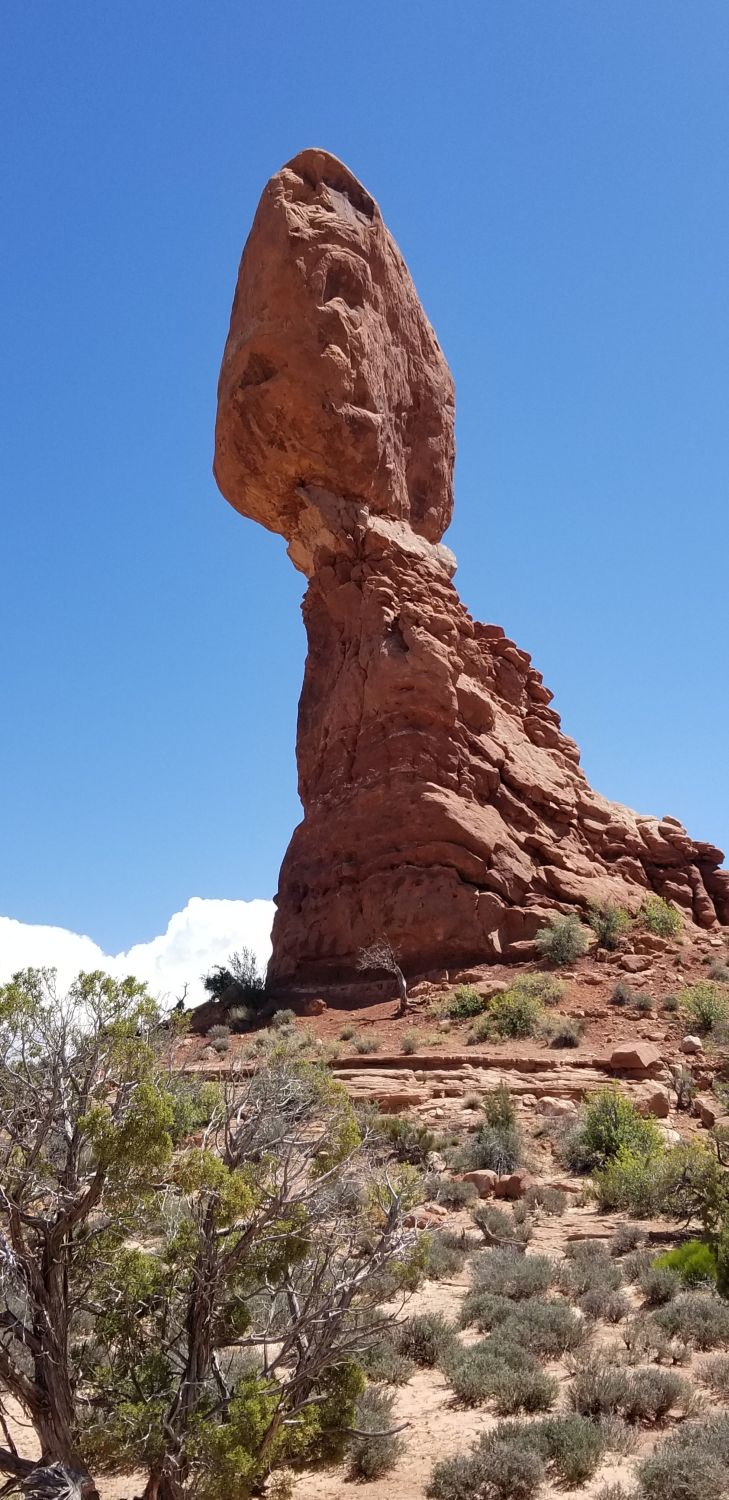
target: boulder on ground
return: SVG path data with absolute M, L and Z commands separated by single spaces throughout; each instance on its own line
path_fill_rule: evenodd
M 655 1046 L 645 1041 L 628 1041 L 615 1046 L 610 1057 L 610 1068 L 614 1071 L 623 1071 L 648 1077 L 653 1076 L 662 1066 L 661 1056 Z
M 462 1175 L 464 1181 L 473 1183 L 480 1198 L 488 1198 L 494 1196 L 499 1179 L 496 1172 L 486 1169 L 468 1171 Z
M 702 1040 L 699 1036 L 692 1034 L 688 1034 L 681 1040 L 680 1049 L 685 1055 L 698 1055 L 703 1053 L 704 1049 Z
M 308 999 L 304 1004 L 302 1009 L 305 1016 L 310 1017 L 318 1016 L 324 1013 L 327 1008 L 325 999 L 318 997 Z
M 645 1117 L 651 1116 L 655 1118 L 664 1119 L 670 1115 L 671 1101 L 668 1089 L 661 1084 L 657 1084 L 639 1099 L 637 1103 L 638 1112 Z
M 533 1180 L 529 1173 L 523 1169 L 519 1169 L 511 1173 L 498 1178 L 495 1188 L 494 1197 L 514 1201 L 523 1198 Z
M 550 1096 L 544 1096 L 537 1101 L 537 1112 L 545 1116 L 557 1118 L 563 1118 L 574 1117 L 577 1112 L 577 1107 L 574 1101 L 569 1099 L 561 1099 Z

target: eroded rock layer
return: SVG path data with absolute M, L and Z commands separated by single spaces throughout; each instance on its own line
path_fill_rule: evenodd
M 322 150 L 304 151 L 272 178 L 264 191 L 242 259 L 219 387 L 215 474 L 223 494 L 240 512 L 286 537 L 291 558 L 309 580 L 303 610 L 309 645 L 298 722 L 297 755 L 304 819 L 295 831 L 281 870 L 269 977 L 277 983 L 341 976 L 352 970 L 358 949 L 385 933 L 408 963 L 423 968 L 518 953 L 549 914 L 608 898 L 634 911 L 651 889 L 674 901 L 700 926 L 729 921 L 729 877 L 717 848 L 691 839 L 676 819 L 639 816 L 591 791 L 537 669 L 498 626 L 474 623 L 451 583 L 456 561 L 440 540 L 452 514 L 453 388 L 450 374 L 404 263 L 374 201 L 346 167 Z

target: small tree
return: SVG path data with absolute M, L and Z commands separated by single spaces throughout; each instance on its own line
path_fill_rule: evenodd
M 399 1000 L 396 1016 L 400 1017 L 406 1015 L 410 1009 L 406 980 L 399 962 L 399 955 L 387 937 L 382 937 L 368 946 L 360 949 L 357 958 L 357 968 L 361 971 L 381 971 L 394 975 L 397 984 Z
M 141 1207 L 170 1158 L 174 1109 L 170 1094 L 158 1087 L 150 1031 L 157 1014 L 144 986 L 131 979 L 115 981 L 99 973 L 80 975 L 65 999 L 56 994 L 54 970 L 27 970 L 0 989 L 0 1409 L 7 1446 L 0 1449 L 0 1469 L 33 1490 L 36 1464 L 19 1456 L 4 1416 L 3 1397 L 12 1396 L 37 1434 L 47 1485 L 93 1500 L 98 1496 L 82 1452 L 83 1409 L 78 1388 L 73 1342 L 88 1311 L 89 1290 L 126 1234 L 138 1227 Z
M 219 1089 L 174 1073 L 161 1050 L 165 1037 L 143 985 L 81 975 L 64 1001 L 56 995 L 52 975 L 30 971 L 0 991 L 0 1269 L 0 1391 L 17 1400 L 40 1440 L 40 1466 L 18 1454 L 0 1408 L 7 1446 L 0 1449 L 0 1469 L 34 1495 L 98 1500 L 93 1474 L 142 1467 L 148 1471 L 147 1500 L 219 1500 L 250 1495 L 275 1465 L 338 1454 L 348 1440 L 364 1378 L 356 1357 L 379 1337 L 394 1315 L 377 1313 L 384 1273 L 406 1280 L 418 1233 L 404 1225 L 404 1211 L 418 1199 L 418 1178 L 411 1167 L 381 1166 L 381 1149 L 356 1122 L 345 1091 L 324 1069 L 296 1061 L 281 1041 L 259 1073 Z

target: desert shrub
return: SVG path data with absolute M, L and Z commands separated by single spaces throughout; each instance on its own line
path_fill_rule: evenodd
M 594 1474 L 603 1456 L 606 1446 L 605 1437 L 599 1426 L 587 1417 L 577 1413 L 569 1413 L 543 1419 L 534 1425 L 534 1440 L 542 1457 L 546 1459 L 554 1473 L 565 1485 L 572 1486 L 583 1483 Z
M 587 915 L 587 922 L 597 937 L 597 946 L 612 950 L 617 948 L 622 937 L 626 935 L 632 925 L 630 915 L 626 910 L 611 902 L 590 905 Z
M 493 1170 L 500 1174 L 509 1173 L 522 1164 L 524 1151 L 521 1133 L 516 1125 L 491 1125 L 486 1123 L 454 1153 L 453 1165 L 462 1170 Z
M 637 993 L 635 1000 L 635 1007 L 638 1013 L 642 1015 L 648 1015 L 653 1013 L 654 1009 L 654 1001 L 652 996 L 643 990 Z
M 556 1264 L 546 1256 L 523 1254 L 508 1248 L 481 1251 L 473 1258 L 471 1269 L 473 1290 L 485 1290 L 495 1295 L 520 1300 L 539 1295 L 548 1289 L 556 1278 Z
M 711 1294 L 700 1292 L 689 1292 L 675 1298 L 653 1315 L 661 1328 L 673 1338 L 678 1338 L 702 1351 L 729 1346 L 729 1305 Z
M 714 959 L 710 962 L 707 971 L 710 979 L 723 984 L 729 983 L 729 967 L 726 962 Z
M 372 1037 L 358 1037 L 354 1043 L 354 1051 L 360 1055 L 370 1055 L 376 1053 L 379 1049 L 379 1041 Z
M 679 992 L 680 1005 L 690 1024 L 700 1033 L 709 1033 L 719 1024 L 725 1022 L 729 1014 L 729 999 L 724 991 L 711 981 L 700 981 L 695 984 L 686 987 Z
M 683 918 L 677 908 L 662 898 L 656 895 L 652 895 L 644 899 L 639 912 L 639 921 L 645 929 L 659 936 L 666 938 L 675 937 L 683 928 Z
M 545 1466 L 539 1454 L 517 1437 L 498 1437 L 498 1428 L 485 1435 L 474 1452 L 466 1456 L 458 1456 L 436 1463 L 426 1489 L 427 1500 L 533 1500 L 545 1477 Z
M 390 1335 L 381 1337 L 359 1356 L 359 1363 L 370 1381 L 398 1386 L 406 1384 L 413 1374 L 416 1368 L 415 1362 L 397 1350 L 395 1339 Z
M 616 1256 L 622 1256 L 636 1249 L 643 1239 L 643 1231 L 639 1226 L 627 1223 L 619 1226 L 614 1234 L 611 1246 L 611 1253 Z
M 569 1200 L 569 1195 L 560 1189 L 544 1184 L 536 1183 L 529 1186 L 522 1201 L 528 1209 L 539 1208 L 551 1216 L 563 1216 Z
M 633 1500 L 631 1493 L 625 1489 L 624 1485 L 618 1481 L 613 1482 L 607 1481 L 594 1492 L 593 1500 Z
M 484 996 L 475 988 L 463 985 L 457 988 L 447 998 L 440 1008 L 442 1014 L 453 1019 L 468 1019 L 478 1016 L 487 1008 L 488 1002 Z
M 571 1048 L 579 1046 L 582 1030 L 580 1024 L 568 1018 L 564 1019 L 550 1026 L 547 1032 L 550 1046 L 557 1048 Z
M 710 1387 L 714 1394 L 725 1401 L 729 1400 L 729 1354 L 713 1356 L 700 1362 L 697 1372 L 701 1381 Z
M 729 1417 L 723 1413 L 697 1422 L 684 1425 L 665 1439 L 638 1467 L 637 1474 L 641 1496 L 646 1500 L 721 1500 L 729 1488 Z
M 500 1037 L 514 1039 L 530 1037 L 535 1034 L 543 1018 L 543 1006 L 538 996 L 532 993 L 517 984 L 502 994 L 495 997 L 491 1004 L 486 1018 L 493 1032 Z
M 383 1115 L 376 1115 L 376 1129 L 384 1144 L 398 1161 L 422 1167 L 436 1146 L 437 1138 L 434 1132 L 421 1122 L 402 1115 Z
M 471 1248 L 467 1236 L 446 1230 L 435 1232 L 430 1238 L 427 1257 L 426 1274 L 430 1280 L 438 1281 L 454 1277 L 462 1271 L 466 1257 Z
M 604 1357 L 593 1357 L 589 1362 L 578 1367 L 572 1381 L 569 1393 L 570 1404 L 574 1410 L 584 1416 L 598 1418 L 605 1414 L 614 1414 L 624 1409 L 629 1394 L 629 1372 L 621 1366 L 616 1365 Z
M 454 1210 L 461 1208 L 472 1202 L 478 1195 L 475 1185 L 469 1181 L 461 1181 L 450 1176 L 446 1173 L 431 1173 L 424 1178 L 424 1192 L 427 1199 L 442 1204 L 447 1208 Z
M 493 1237 L 500 1240 L 512 1241 L 516 1246 L 527 1244 L 531 1236 L 532 1225 L 529 1218 L 517 1221 L 516 1217 L 491 1204 L 480 1202 L 473 1210 L 474 1222 L 487 1240 Z
M 490 1332 L 514 1312 L 514 1303 L 507 1297 L 484 1291 L 470 1291 L 461 1304 L 459 1319 L 461 1328 L 472 1327 L 483 1333 Z
M 629 1283 L 639 1282 L 641 1276 L 652 1263 L 653 1257 L 652 1252 L 644 1246 L 626 1254 L 622 1261 L 622 1267 L 624 1280 Z
M 672 1084 L 676 1097 L 676 1109 L 681 1110 L 689 1110 L 697 1093 L 697 1086 L 691 1072 L 687 1067 L 679 1065 L 672 1070 Z
M 609 1003 L 614 1006 L 620 1008 L 634 1004 L 638 994 L 626 980 L 618 980 L 615 984 L 609 998 Z
M 567 1247 L 571 1252 L 559 1269 L 559 1285 L 566 1294 L 581 1297 L 588 1293 L 598 1292 L 603 1296 L 620 1288 L 623 1278 L 621 1267 L 600 1242 L 578 1241 Z
M 403 1037 L 401 1045 L 401 1053 L 405 1055 L 412 1055 L 417 1051 L 418 1043 L 418 1034 L 414 1031 L 408 1031 Z
M 271 1017 L 270 1024 L 274 1029 L 284 1029 L 294 1024 L 296 1019 L 294 1011 L 289 1008 L 284 1008 L 274 1012 Z
M 353 1040 L 357 1034 L 356 1027 L 347 1024 L 339 1033 L 339 1040 L 345 1042 Z
M 377 1386 L 369 1386 L 358 1398 L 355 1410 L 355 1423 L 358 1431 L 350 1444 L 350 1469 L 354 1477 L 369 1480 L 376 1479 L 392 1470 L 404 1448 L 403 1439 L 398 1434 L 386 1431 L 392 1426 L 393 1395 Z
M 422 1367 L 431 1368 L 442 1365 L 454 1354 L 458 1347 L 456 1330 L 452 1324 L 440 1314 L 433 1312 L 413 1315 L 400 1325 L 397 1338 L 397 1351 Z
M 216 1052 L 223 1054 L 229 1050 L 230 1042 L 230 1030 L 229 1026 L 222 1024 L 211 1026 L 207 1034 L 207 1040 Z
M 684 1362 L 690 1353 L 689 1346 L 673 1340 L 656 1322 L 652 1315 L 640 1312 L 624 1322 L 620 1331 L 625 1345 L 627 1362 L 633 1366 L 654 1360 L 670 1363 Z
M 556 966 L 562 966 L 570 964 L 585 953 L 589 945 L 588 931 L 576 915 L 573 913 L 566 916 L 558 916 L 552 919 L 548 925 L 538 930 L 535 940 L 540 956 Z
M 623 1210 L 639 1217 L 662 1214 L 686 1223 L 697 1216 L 709 1232 L 716 1233 L 727 1210 L 727 1182 L 724 1170 L 717 1160 L 716 1154 L 705 1142 L 695 1141 L 659 1151 L 654 1155 L 639 1155 L 628 1149 L 593 1176 L 593 1191 L 600 1207 L 607 1210 Z
M 568 1138 L 572 1161 L 579 1162 L 582 1170 L 599 1169 L 626 1151 L 641 1158 L 653 1156 L 663 1148 L 663 1141 L 655 1120 L 641 1117 L 634 1104 L 616 1087 L 612 1086 L 596 1091 L 585 1106 L 575 1131 Z
M 457 1399 L 465 1405 L 474 1406 L 492 1400 L 497 1411 L 503 1415 L 524 1411 L 547 1411 L 555 1401 L 559 1384 L 542 1370 L 534 1356 L 521 1345 L 502 1338 L 498 1343 L 493 1336 L 481 1343 L 467 1348 L 461 1347 L 451 1355 L 446 1365 L 446 1378 Z
M 666 1266 L 660 1266 L 654 1260 L 646 1269 L 640 1277 L 638 1283 L 646 1304 L 650 1307 L 663 1306 L 677 1296 L 681 1289 L 681 1280 L 676 1271 Z
M 500 1082 L 498 1086 L 483 1096 L 482 1107 L 486 1123 L 491 1126 L 503 1129 L 517 1128 L 517 1116 L 516 1107 L 512 1096 L 506 1084 Z
M 534 973 L 519 977 L 510 988 L 520 990 L 524 993 L 536 998 L 545 1006 L 551 1007 L 557 1004 L 563 996 L 565 987 L 564 982 L 555 975 L 550 973 Z
M 677 995 L 673 993 L 669 993 L 668 995 L 664 996 L 661 1002 L 662 1009 L 668 1013 L 672 1014 L 678 1011 L 680 1003 Z
M 579 1299 L 578 1304 L 585 1317 L 595 1321 L 602 1321 L 612 1324 L 620 1323 L 631 1312 L 631 1303 L 622 1289 L 608 1289 L 601 1285 L 587 1290 Z
M 576 1350 L 583 1345 L 591 1333 L 585 1322 L 564 1300 L 548 1301 L 534 1298 L 514 1306 L 507 1301 L 508 1316 L 496 1320 L 497 1333 L 494 1340 L 497 1346 L 500 1338 L 521 1344 L 535 1355 L 551 1359 Z
M 675 1273 L 682 1283 L 691 1287 L 716 1283 L 717 1271 L 716 1253 L 710 1245 L 703 1241 L 692 1240 L 658 1256 L 654 1263 L 656 1270 L 664 1269 Z
M 682 1405 L 686 1407 L 691 1400 L 692 1392 L 690 1383 L 675 1372 L 653 1366 L 634 1370 L 630 1374 L 627 1396 L 623 1409 L 626 1419 L 631 1422 L 642 1421 L 663 1421 L 672 1408 Z

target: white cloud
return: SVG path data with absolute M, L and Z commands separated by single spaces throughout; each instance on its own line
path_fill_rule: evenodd
M 187 1002 L 195 1004 L 205 998 L 200 977 L 214 965 L 224 963 L 230 953 L 245 946 L 253 950 L 264 970 L 271 950 L 270 933 L 275 908 L 272 901 L 260 899 L 249 901 L 192 897 L 183 910 L 172 915 L 165 932 L 147 942 L 134 945 L 127 952 L 109 956 L 90 938 L 62 928 L 23 923 L 12 918 L 0 917 L 0 983 L 5 982 L 15 971 L 29 966 L 57 968 L 60 989 L 65 987 L 79 970 L 101 969 L 119 978 L 131 974 L 148 983 L 151 993 L 162 999 L 174 999 L 188 983 Z

